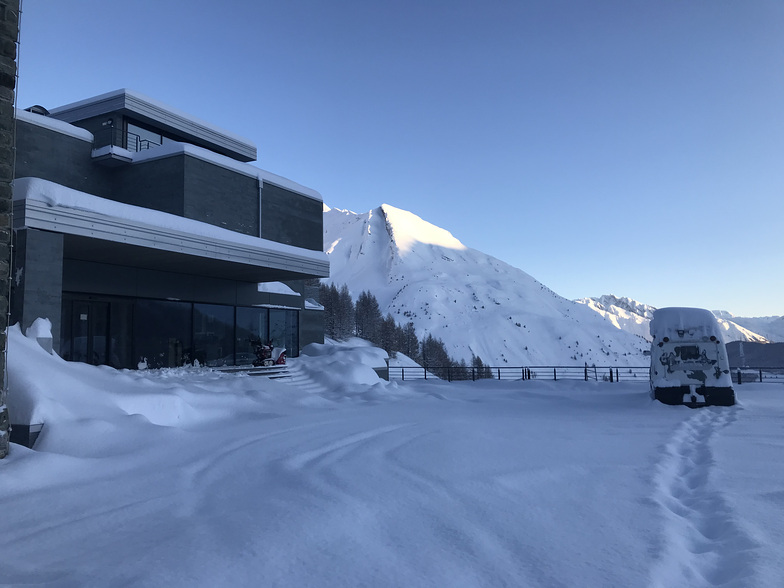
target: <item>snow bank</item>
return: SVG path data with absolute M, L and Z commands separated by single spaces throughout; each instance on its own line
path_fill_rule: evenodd
M 190 368 L 131 372 L 64 362 L 13 327 L 9 333 L 9 399 L 46 422 L 35 452 L 16 445 L 0 464 L 0 497 L 5 525 L 16 532 L 0 534 L 0 583 L 7 585 L 96 586 L 375 586 L 747 586 L 779 588 L 784 570 L 779 548 L 784 540 L 784 481 L 775 465 L 781 454 L 782 397 L 780 384 L 745 384 L 743 406 L 694 410 L 650 401 L 647 382 L 513 381 L 384 383 L 370 369 L 384 362 L 384 353 L 358 341 L 312 346 L 291 364 L 292 376 L 287 382 Z

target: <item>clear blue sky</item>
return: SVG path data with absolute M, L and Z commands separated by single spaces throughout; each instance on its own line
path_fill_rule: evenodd
M 222 2 L 147 0 L 128 2 L 23 0 L 18 101 L 22 108 L 38 103 L 50 108 L 123 87 L 134 89 L 252 140 L 259 148 L 259 166 L 320 191 L 329 206 L 364 212 L 388 202 L 451 231 L 463 243 L 519 267 L 568 299 L 612 293 L 657 306 L 700 306 L 748 316 L 784 314 L 784 4 L 781 0 L 729 1 L 518 1 L 226 0 Z

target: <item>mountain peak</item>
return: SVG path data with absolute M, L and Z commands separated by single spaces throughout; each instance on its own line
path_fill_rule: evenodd
M 324 213 L 325 250 L 330 257 L 331 273 L 329 281 L 340 287 L 345 283 L 355 300 L 366 289 L 377 298 L 382 315 L 390 314 L 401 325 L 412 322 L 420 339 L 429 335 L 441 339 L 452 357 L 470 362 L 475 355 L 491 365 L 636 365 L 645 362 L 641 353 L 646 344 L 641 338 L 618 329 L 591 309 L 562 298 L 526 273 L 482 252 L 466 247 L 448 231 L 424 220 L 410 212 L 385 204 L 362 215 L 333 209 Z
M 467 248 L 448 231 L 424 220 L 415 214 L 384 203 L 380 208 L 386 219 L 388 229 L 401 255 L 407 253 L 412 250 L 416 243 L 420 243 L 458 250 L 463 250 Z

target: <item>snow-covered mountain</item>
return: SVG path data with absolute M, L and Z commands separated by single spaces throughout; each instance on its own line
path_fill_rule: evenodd
M 601 315 L 619 329 L 635 334 L 647 340 L 651 339 L 649 332 L 649 324 L 655 308 L 632 299 L 624 297 L 620 298 L 613 295 L 604 295 L 598 298 L 585 298 L 576 300 L 579 304 L 584 304 Z
M 576 301 L 593 309 L 619 328 L 641 336 L 650 340 L 649 329 L 649 323 L 656 308 L 626 297 L 619 297 L 612 295 L 604 295 L 600 297 L 580 299 Z M 761 342 L 760 343 L 784 340 L 776 333 L 779 329 L 784 336 L 784 317 L 769 317 L 762 319 L 753 319 L 737 317 L 725 311 L 713 311 L 717 317 L 719 324 L 723 329 L 725 341 Z M 767 327 L 767 329 L 755 328 L 760 326 Z
M 729 321 L 761 336 L 772 342 L 784 342 L 784 316 L 754 317 L 742 317 L 736 316 L 727 311 L 713 311 L 719 319 Z
M 451 357 L 470 361 L 474 354 L 490 365 L 643 365 L 648 361 L 641 355 L 647 344 L 643 338 L 623 330 L 587 306 L 563 298 L 524 272 L 482 252 L 467 247 L 450 233 L 406 211 L 385 204 L 364 214 L 324 207 L 324 248 L 330 259 L 331 275 L 328 281 L 340 286 L 346 283 L 355 300 L 364 289 L 374 294 L 384 315 L 390 313 L 400 325 L 412 321 L 421 339 L 428 334 L 443 340 Z

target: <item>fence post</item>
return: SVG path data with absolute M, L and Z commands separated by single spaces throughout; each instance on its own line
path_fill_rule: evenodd
M 619 382 L 619 370 L 620 369 L 616 368 L 616 382 Z
M 451 366 L 447 366 L 447 376 L 448 382 L 452 383 L 451 382 Z
M 501 375 L 500 368 L 501 367 L 497 368 L 499 382 L 501 379 Z
M 472 381 L 475 381 L 475 369 L 473 366 L 471 370 L 472 376 Z
M 759 371 L 759 380 L 761 384 L 763 380 L 763 375 L 762 370 L 761 368 Z
M 555 366 L 553 369 L 554 377 L 554 381 L 558 380 L 557 379 L 557 374 Z
M 610 368 L 610 383 L 613 383 L 614 381 L 614 376 L 612 368 Z
M 737 374 L 738 385 L 741 385 L 742 383 L 742 373 L 740 369 L 738 369 Z
M 588 381 L 588 367 L 586 363 L 584 370 L 584 380 L 587 381 Z
M 427 380 L 427 367 L 425 364 L 424 371 L 424 379 Z

